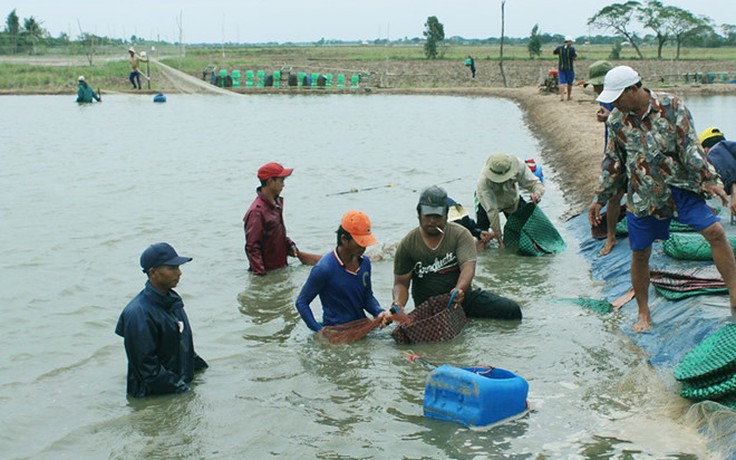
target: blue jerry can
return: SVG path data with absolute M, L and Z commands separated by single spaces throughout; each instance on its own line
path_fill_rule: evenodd
M 443 364 L 428 374 L 426 382 L 424 398 L 424 415 L 435 419 L 458 422 L 470 427 L 482 427 L 496 423 L 524 413 L 527 409 L 528 382 L 512 372 L 497 368 L 487 367 L 476 367 L 460 368 Z

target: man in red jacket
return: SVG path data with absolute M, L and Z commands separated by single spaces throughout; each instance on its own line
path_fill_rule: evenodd
M 287 266 L 287 256 L 299 257 L 302 263 L 315 264 L 319 257 L 310 254 L 300 253 L 295 244 L 287 235 L 283 217 L 283 199 L 280 195 L 284 187 L 285 178 L 292 174 L 293 169 L 288 169 L 277 163 L 268 163 L 259 168 L 257 175 L 261 185 L 257 190 L 257 196 L 244 216 L 245 250 L 250 266 L 249 270 L 258 275 L 265 275 L 267 271 Z

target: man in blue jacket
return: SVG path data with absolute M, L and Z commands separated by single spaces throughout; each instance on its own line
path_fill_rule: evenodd
M 142 254 L 140 260 L 141 267 L 148 277 L 145 287 L 125 308 L 120 316 L 115 332 L 124 338 L 124 345 L 128 360 L 127 393 L 134 397 L 187 392 L 195 372 L 207 368 L 207 363 L 194 352 L 192 332 L 181 297 L 173 290 L 182 275 L 179 266 L 193 259 L 179 256 L 171 245 L 164 243 L 157 243 L 148 247 Z
M 296 301 L 297 310 L 308 327 L 317 333 L 324 326 L 337 326 L 366 317 L 365 310 L 375 317 L 385 317 L 389 314 L 381 308 L 372 291 L 371 272 L 371 264 L 369 259 L 363 255 L 367 247 L 377 242 L 371 231 L 371 225 L 368 216 L 362 212 L 351 210 L 342 217 L 340 226 L 337 231 L 337 247 L 331 252 L 323 256 L 312 270 Z M 317 322 L 309 304 L 319 295 L 323 311 L 323 322 Z

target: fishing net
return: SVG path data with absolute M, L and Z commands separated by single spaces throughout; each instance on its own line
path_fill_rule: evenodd
M 713 265 L 704 267 L 697 267 L 681 270 L 670 270 L 654 269 L 650 270 L 650 277 L 651 283 L 660 295 L 670 300 L 677 300 L 697 295 L 712 294 L 721 294 L 728 293 L 728 289 L 720 274 Z
M 702 380 L 696 383 L 683 382 L 680 394 L 685 398 L 697 400 L 712 400 L 724 397 L 731 397 L 736 395 L 736 373 L 729 376 L 720 376 Z
M 614 306 L 606 300 L 579 297 L 577 298 L 568 298 L 552 299 L 549 301 L 556 303 L 569 303 L 577 305 L 589 310 L 599 313 L 610 313 L 614 310 Z
M 594 239 L 601 240 L 607 238 L 607 229 L 608 213 L 605 211 L 600 214 L 601 218 L 599 224 L 591 226 L 591 235 Z M 621 221 L 626 218 L 626 209 L 625 205 L 621 205 L 620 212 L 617 221 L 616 234 L 619 234 L 618 230 L 618 226 Z
M 736 398 L 736 324 L 731 323 L 712 334 L 704 340 L 696 347 L 686 354 L 674 374 L 675 378 L 682 382 L 681 395 L 686 398 L 698 400 L 721 400 L 729 406 Z
M 353 343 L 362 339 L 370 332 L 379 326 L 383 319 L 377 317 L 373 319 L 364 318 L 340 325 L 334 326 L 325 326 L 316 334 L 316 338 L 323 342 L 328 342 L 332 344 L 346 344 Z
M 685 233 L 675 233 L 670 235 L 670 238 L 663 243 L 663 250 L 667 255 L 676 259 L 685 260 L 692 260 L 703 261 L 712 260 L 712 253 L 710 245 L 706 239 L 701 234 Z M 729 236 L 728 240 L 732 250 L 736 245 L 736 236 Z
M 451 298 L 450 294 L 441 294 L 428 299 L 406 315 L 410 319 L 400 324 L 393 330 L 392 335 L 397 344 L 405 344 L 449 341 L 461 332 L 467 322 L 464 310 L 461 305 L 450 302 Z
M 556 254 L 566 249 L 566 244 L 557 230 L 538 206 L 532 203 L 521 202 L 516 212 L 508 217 L 504 230 L 504 244 L 510 249 L 521 255 L 534 256 L 540 256 L 546 254 Z
M 674 376 L 678 381 L 691 381 L 716 375 L 721 375 L 736 370 L 736 323 L 729 323 L 706 338 L 701 343 L 686 354 L 675 371 Z

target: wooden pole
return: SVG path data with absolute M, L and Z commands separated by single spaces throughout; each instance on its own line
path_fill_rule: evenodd
M 504 37 L 505 21 L 505 4 L 506 0 L 501 0 L 501 29 L 500 48 L 500 52 L 499 65 L 504 85 L 504 87 L 508 87 L 507 80 L 504 69 L 503 62 Z

